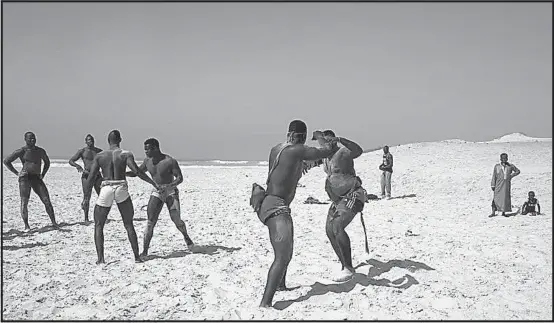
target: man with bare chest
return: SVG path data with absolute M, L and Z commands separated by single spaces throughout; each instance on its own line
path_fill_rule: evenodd
M 334 153 L 329 157 L 323 160 L 324 170 L 327 175 L 325 189 L 329 197 L 333 202 L 329 209 L 326 224 L 326 233 L 331 243 L 333 249 L 337 255 L 342 265 L 342 270 L 340 274 L 333 279 L 336 281 L 345 281 L 351 278 L 355 272 L 352 262 L 350 239 L 345 229 L 351 222 L 357 213 L 361 212 L 364 207 L 366 199 L 366 193 L 362 186 L 361 180 L 356 174 L 354 167 L 354 159 L 358 158 L 363 152 L 362 148 L 357 144 L 345 138 L 338 137 L 338 142 L 344 146 L 339 147 L 335 141 L 333 145 Z M 326 139 L 329 140 L 337 138 L 332 130 L 327 130 L 323 132 Z
M 104 254 L 104 226 L 113 203 L 115 201 L 119 210 L 134 254 L 135 262 L 143 262 L 140 258 L 136 232 L 133 225 L 134 209 L 132 201 L 129 194 L 125 171 L 127 166 L 140 177 L 139 178 L 151 184 L 157 189 L 159 189 L 156 183 L 143 171 L 136 165 L 133 153 L 129 151 L 121 149 L 120 144 L 122 139 L 119 130 L 112 130 L 108 136 L 109 149 L 98 153 L 94 158 L 90 169 L 90 173 L 85 184 L 85 195 L 82 203 L 83 207 L 90 199 L 93 182 L 102 169 L 103 179 L 94 210 L 95 232 L 95 242 L 98 259 L 96 264 L 100 264 L 105 263 Z
M 262 223 L 268 227 L 270 241 L 274 251 L 274 260 L 268 272 L 267 281 L 260 305 L 262 307 L 271 307 L 274 295 L 277 290 L 288 290 L 285 284 L 287 269 L 293 254 L 293 226 L 290 205 L 294 198 L 298 182 L 306 168 L 305 161 L 315 161 L 330 156 L 332 152 L 331 144 L 324 139 L 323 133 L 315 131 L 313 135 L 323 148 L 310 147 L 305 144 L 307 133 L 307 126 L 302 120 L 293 120 L 289 125 L 286 142 L 275 145 L 271 150 L 269 156 L 269 171 L 267 181 L 267 191 L 254 182 L 250 203 Z
M 183 177 L 179 166 L 177 160 L 168 155 L 161 152 L 158 139 L 150 138 L 144 142 L 144 149 L 147 157 L 139 167 L 143 171 L 148 171 L 160 189 L 154 189 L 151 194 L 147 210 L 148 220 L 144 238 L 142 257 L 146 257 L 153 234 L 154 229 L 164 204 L 167 206 L 171 219 L 177 228 L 181 233 L 189 250 L 193 252 L 194 244 L 187 232 L 186 226 L 180 215 L 180 208 L 179 193 L 177 186 L 182 183 Z M 128 177 L 136 176 L 135 172 L 127 172 Z
M 49 193 L 43 179 L 47 172 L 50 166 L 50 161 L 46 152 L 43 148 L 36 146 L 36 138 L 35 134 L 31 132 L 27 132 L 24 136 L 26 144 L 25 146 L 15 151 L 4 159 L 4 163 L 7 168 L 19 178 L 19 186 L 21 201 L 21 214 L 25 227 L 26 232 L 30 230 L 28 219 L 28 205 L 31 189 L 39 196 L 44 206 L 53 226 L 57 228 L 58 224 L 56 223 L 53 206 L 50 200 Z M 19 158 L 22 164 L 22 168 L 20 172 L 15 169 L 12 162 Z M 44 161 L 44 166 L 41 173 L 41 162 Z
M 94 157 L 103 150 L 94 146 L 94 137 L 89 133 L 85 138 L 86 147 L 80 149 L 70 158 L 69 163 L 72 166 L 76 168 L 79 173 L 82 173 L 81 179 L 83 190 L 84 191 L 86 181 L 88 176 L 90 172 L 90 167 L 92 164 Z M 96 192 L 98 195 L 100 191 L 100 186 L 102 182 L 102 177 L 100 173 L 95 177 L 93 184 Z M 90 201 L 83 206 L 83 209 L 85 218 L 85 222 L 89 222 L 89 205 Z M 82 159 L 84 168 L 75 162 L 80 159 Z

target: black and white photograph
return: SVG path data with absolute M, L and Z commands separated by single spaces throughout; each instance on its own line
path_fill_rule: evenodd
M 483 320 L 552 321 L 552 310 L 552 2 L 45 2 L 2 2 L 2 321 L 203 321 L 301 321 L 438 321 Z

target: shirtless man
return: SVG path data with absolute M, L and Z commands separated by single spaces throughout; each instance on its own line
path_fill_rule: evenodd
M 43 180 L 50 166 L 50 161 L 46 152 L 43 148 L 36 146 L 36 135 L 32 132 L 26 132 L 24 136 L 26 145 L 21 148 L 16 150 L 11 154 L 5 158 L 3 162 L 8 169 L 18 177 L 21 202 L 20 211 L 25 227 L 25 232 L 30 230 L 28 219 L 28 205 L 31 189 L 38 195 L 44 205 L 53 227 L 58 227 L 55 218 L 54 211 L 47 188 Z M 20 172 L 15 169 L 12 162 L 19 158 L 22 164 L 22 168 Z M 44 161 L 44 166 L 41 173 L 41 162 Z
M 90 167 L 94 158 L 94 157 L 103 150 L 94 146 L 94 139 L 92 135 L 88 134 L 85 138 L 86 147 L 80 149 L 70 158 L 69 163 L 72 166 L 76 168 L 79 173 L 82 173 L 81 178 L 82 183 L 83 191 L 84 192 L 86 180 L 90 171 Z M 100 186 L 102 181 L 102 177 L 100 173 L 96 177 L 94 181 L 94 189 L 98 195 L 100 191 Z M 89 222 L 89 200 L 88 202 L 83 208 L 85 218 L 85 222 Z M 82 159 L 84 168 L 75 162 L 79 159 Z
M 251 203 L 261 222 L 268 227 L 271 243 L 274 250 L 275 258 L 269 270 L 265 291 L 261 302 L 260 307 L 271 307 L 273 298 L 276 290 L 286 290 L 285 281 L 286 271 L 293 254 L 293 226 L 290 205 L 294 198 L 298 182 L 305 168 L 304 161 L 314 161 L 330 156 L 333 151 L 331 145 L 326 142 L 321 132 L 314 132 L 314 136 L 324 148 L 309 147 L 305 144 L 307 132 L 306 124 L 299 120 L 295 120 L 290 123 L 286 142 L 274 146 L 271 150 L 269 158 L 269 170 L 266 193 L 258 184 L 253 184 L 253 192 Z
M 364 207 L 366 199 L 366 193 L 362 186 L 361 180 L 356 174 L 354 167 L 354 160 L 362 154 L 363 150 L 359 145 L 347 139 L 340 137 L 336 137 L 332 130 L 327 130 L 322 133 L 328 141 L 335 139 L 337 140 L 332 144 L 333 150 L 333 154 L 329 157 L 323 160 L 324 170 L 327 175 L 325 189 L 329 197 L 333 201 L 329 209 L 326 222 L 326 233 L 336 254 L 341 262 L 342 270 L 339 276 L 333 279 L 340 282 L 348 280 L 354 275 L 355 271 L 352 263 L 350 239 L 345 229 L 351 222 L 357 213 L 361 212 Z M 339 147 L 337 142 L 344 146 Z
M 105 263 L 104 256 L 104 238 L 103 229 L 112 205 L 115 199 L 122 218 L 123 223 L 128 235 L 136 262 L 143 262 L 140 258 L 137 237 L 133 224 L 134 208 L 128 190 L 125 171 L 127 166 L 142 179 L 151 184 L 158 190 L 157 184 L 136 165 L 132 152 L 120 149 L 121 136 L 119 130 L 112 130 L 108 136 L 109 149 L 99 153 L 94 157 L 85 186 L 85 195 L 82 204 L 83 208 L 90 199 L 93 184 L 101 168 L 104 176 L 94 210 L 95 232 L 95 242 L 98 259 L 96 264 Z
M 189 250 L 193 251 L 194 244 L 187 232 L 185 223 L 180 216 L 180 210 L 179 193 L 177 186 L 182 183 L 183 179 L 182 173 L 177 161 L 172 157 L 161 152 L 158 139 L 150 138 L 144 142 L 144 149 L 147 157 L 138 169 L 144 171 L 148 170 L 153 180 L 157 183 L 160 190 L 154 189 L 151 194 L 147 209 L 148 220 L 144 238 L 143 251 L 140 257 L 144 257 L 148 255 L 148 250 L 159 215 L 165 202 L 168 209 L 171 219 L 182 234 Z M 131 177 L 136 176 L 135 172 L 127 172 L 126 175 Z

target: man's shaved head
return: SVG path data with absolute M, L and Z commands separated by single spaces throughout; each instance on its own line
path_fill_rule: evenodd
M 289 125 L 288 131 L 290 132 L 301 133 L 307 133 L 307 127 L 305 123 L 303 121 L 299 120 L 293 120 Z
M 119 144 L 121 141 L 121 136 L 119 131 L 117 130 L 113 130 L 109 133 L 108 138 L 108 143 L 111 144 Z

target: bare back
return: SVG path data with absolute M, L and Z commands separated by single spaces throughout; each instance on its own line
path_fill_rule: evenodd
M 98 164 L 102 171 L 103 176 L 105 180 L 125 180 L 126 178 L 125 171 L 127 166 L 131 161 L 134 162 L 134 158 L 133 154 L 129 151 L 123 150 L 119 148 L 112 150 L 106 150 L 99 153 L 95 156 L 95 160 Z

